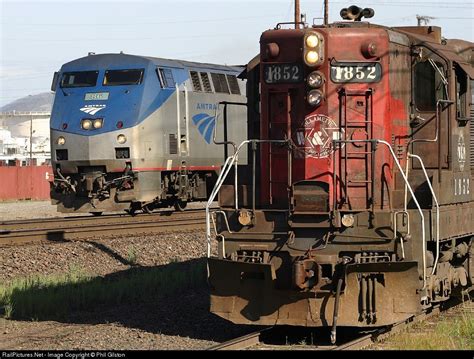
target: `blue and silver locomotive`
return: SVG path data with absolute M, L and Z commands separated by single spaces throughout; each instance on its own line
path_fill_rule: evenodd
M 52 87 L 56 93 L 51 118 L 52 165 L 55 179 L 51 184 L 51 199 L 60 212 L 87 212 L 99 214 L 105 211 L 127 210 L 133 212 L 139 210 L 150 211 L 154 208 L 172 206 L 179 210 L 183 209 L 189 201 L 206 199 L 215 182 L 219 170 L 228 148 L 215 142 L 239 143 L 247 137 L 245 97 L 245 82 L 237 77 L 243 68 L 236 66 L 227 66 L 121 54 L 90 55 L 64 64 L 54 77 Z M 247 160 L 243 155 L 241 163 Z

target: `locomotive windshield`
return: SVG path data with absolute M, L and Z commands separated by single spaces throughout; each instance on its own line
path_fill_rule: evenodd
M 68 72 L 64 73 L 61 82 L 61 88 L 84 87 L 91 87 L 96 86 L 97 79 L 98 75 L 98 71 L 83 71 L 79 72 Z
M 104 78 L 103 85 L 107 86 L 128 85 L 137 85 L 141 83 L 143 77 L 144 69 L 134 69 L 130 70 L 126 70 L 106 70 Z

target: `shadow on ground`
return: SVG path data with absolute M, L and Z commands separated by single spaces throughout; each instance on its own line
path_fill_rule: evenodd
M 206 260 L 202 258 L 152 267 L 134 267 L 102 277 L 84 277 L 76 273 L 63 280 L 47 283 L 43 281 L 33 282 L 13 288 L 8 295 L 0 296 L 0 307 L 4 305 L 10 318 L 15 320 L 58 321 L 64 323 L 89 324 L 117 323 L 124 326 L 167 335 L 174 335 L 219 342 L 257 330 L 256 326 L 237 326 L 210 313 L 209 292 L 206 281 Z

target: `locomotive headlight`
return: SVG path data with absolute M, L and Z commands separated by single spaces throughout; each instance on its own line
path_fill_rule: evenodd
M 93 121 L 93 125 L 94 129 L 98 129 L 102 127 L 103 125 L 103 120 L 101 119 L 96 119 L 94 120 Z
M 65 144 L 66 142 L 65 138 L 61 136 L 59 137 L 58 137 L 56 141 L 57 145 L 60 145 L 61 146 Z
M 315 88 L 319 88 L 323 85 L 324 81 L 324 79 L 323 75 L 319 72 L 311 72 L 307 79 L 307 83 L 310 87 Z
M 308 94 L 307 101 L 309 105 L 314 106 L 319 106 L 321 103 L 323 99 L 323 95 L 321 91 L 317 90 L 311 90 Z
M 92 125 L 92 121 L 88 119 L 82 121 L 81 126 L 84 130 L 87 130 L 91 129 Z
M 312 65 L 318 62 L 319 61 L 319 57 L 318 52 L 314 51 L 308 51 L 306 54 L 306 62 L 311 65 Z
M 352 227 L 354 224 L 354 216 L 351 214 L 345 214 L 344 216 L 343 214 L 342 220 L 341 218 L 342 224 L 346 227 Z
M 319 44 L 319 37 L 313 34 L 311 35 L 309 35 L 306 39 L 306 46 L 310 48 L 314 48 L 318 46 Z
M 127 139 L 125 135 L 121 134 L 120 133 L 117 137 L 117 141 L 119 144 L 123 144 L 126 143 Z

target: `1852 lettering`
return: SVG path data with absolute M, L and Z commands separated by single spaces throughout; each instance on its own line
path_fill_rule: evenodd
M 267 84 L 286 83 L 294 83 L 303 81 L 303 72 L 301 64 L 269 64 L 264 66 L 264 79 Z
M 337 64 L 331 65 L 331 80 L 336 83 L 371 83 L 380 81 L 382 75 L 381 66 L 379 63 L 359 63 L 343 64 Z

